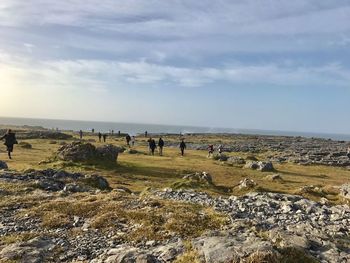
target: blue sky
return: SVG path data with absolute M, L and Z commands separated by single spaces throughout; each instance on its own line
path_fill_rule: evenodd
M 350 0 L 201 0 L 146 0 L 81 0 L 59 1 L 37 0 L 0 0 L 0 70 L 1 90 L 0 116 L 53 118 L 151 123 L 301 131 L 341 133 L 350 133 L 350 123 L 347 117 L 350 93 Z

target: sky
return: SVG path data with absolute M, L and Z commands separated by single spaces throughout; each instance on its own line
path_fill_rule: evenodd
M 350 0 L 181 0 L 68 0 L 64 1 L 40 0 L 0 0 L 0 116 L 130 122 L 217 127 L 338 133 L 350 134 L 349 108 L 350 92 Z

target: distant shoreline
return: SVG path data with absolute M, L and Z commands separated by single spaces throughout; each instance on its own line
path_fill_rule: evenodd
M 91 121 L 43 119 L 20 118 L 0 117 L 0 125 L 7 126 L 5 125 L 11 126 L 26 127 L 30 126 L 36 128 L 55 129 L 57 128 L 63 131 L 77 131 L 82 130 L 86 132 L 95 129 L 95 132 L 109 132 L 113 129 L 116 134 L 119 130 L 123 133 L 128 133 L 134 135 L 143 133 L 146 131 L 153 134 L 219 134 L 235 134 L 250 135 L 285 136 L 313 138 L 319 138 L 346 141 L 350 141 L 350 134 L 339 134 L 317 133 L 306 132 L 286 131 L 273 131 L 269 130 L 247 129 L 221 128 L 200 127 L 181 125 L 168 125 L 148 124 L 126 123 L 109 122 Z

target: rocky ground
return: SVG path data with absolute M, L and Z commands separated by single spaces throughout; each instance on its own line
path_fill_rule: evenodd
M 224 152 L 252 153 L 250 154 L 266 153 L 269 160 L 276 162 L 290 162 L 305 165 L 315 164 L 324 165 L 344 167 L 350 167 L 350 160 L 347 156 L 347 148 L 350 144 L 349 142 L 343 141 L 336 141 L 328 139 L 282 136 L 245 135 L 229 135 L 223 135 L 219 137 L 226 139 L 200 143 L 193 141 L 191 137 L 187 136 L 188 140 L 187 145 L 188 149 L 206 150 L 209 144 L 214 143 L 216 147 L 222 144 Z M 178 143 L 168 143 L 168 146 L 178 147 Z
M 0 234 L 2 241 L 0 248 L 0 259 L 4 262 L 12 260 L 16 262 L 117 262 L 186 262 L 186 255 L 194 253 L 197 262 L 244 262 L 249 259 L 254 262 L 350 262 L 350 208 L 346 205 L 329 206 L 324 203 L 314 202 L 299 196 L 269 193 L 250 193 L 240 197 L 232 196 L 228 198 L 214 197 L 200 192 L 168 189 L 148 191 L 147 195 L 136 195 L 125 189 L 110 189 L 107 180 L 97 175 L 86 175 L 53 170 L 29 171 L 23 173 L 4 171 L 0 173 L 0 182 L 14 187 L 0 190 L 2 198 L 0 224 Z M 145 227 L 144 222 L 139 225 L 125 219 L 129 216 L 121 210 L 99 219 L 99 215 L 102 211 L 95 208 L 107 203 L 107 196 L 110 203 L 116 200 L 125 209 L 147 211 L 141 217 L 157 212 L 161 209 L 163 200 L 170 201 L 167 206 L 178 204 L 189 204 L 203 207 L 199 215 L 207 212 L 204 208 L 210 208 L 227 218 L 226 222 L 211 228 L 203 216 L 196 224 L 207 224 L 207 229 L 200 234 L 187 236 L 175 229 L 160 238 L 151 235 L 141 234 L 144 238 L 128 239 L 127 236 L 135 235 L 135 227 Z M 103 201 L 95 206 L 91 206 L 92 215 L 87 211 L 83 212 L 73 204 L 83 207 L 99 199 Z M 161 220 L 154 218 L 156 224 L 166 224 L 175 219 L 168 215 Z M 108 228 L 102 229 L 96 226 L 111 218 L 112 222 Z M 197 175 L 210 181 L 210 176 L 205 174 Z M 295 256 L 299 261 L 282 261 Z M 59 210 L 51 210 L 59 204 Z M 22 199 L 16 199 L 20 193 Z M 186 226 L 186 221 L 180 223 Z

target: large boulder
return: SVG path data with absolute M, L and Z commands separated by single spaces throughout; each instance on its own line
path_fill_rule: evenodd
M 96 150 L 96 152 L 99 158 L 101 158 L 105 160 L 113 162 L 117 160 L 118 155 L 121 150 L 120 148 L 113 145 L 103 145 L 105 146 L 98 147 Z
M 96 156 L 96 147 L 90 143 L 74 142 L 70 144 L 68 144 L 63 146 L 58 149 L 57 157 L 62 160 L 67 161 L 75 161 L 73 162 L 86 161 L 93 160 Z
M 103 160 L 111 162 L 116 162 L 119 153 L 124 151 L 119 147 L 111 145 L 105 145 L 97 148 L 90 143 L 78 142 L 73 142 L 73 143 L 61 146 L 58 150 L 57 157 L 62 160 L 66 161 L 83 162 L 98 160 Z

